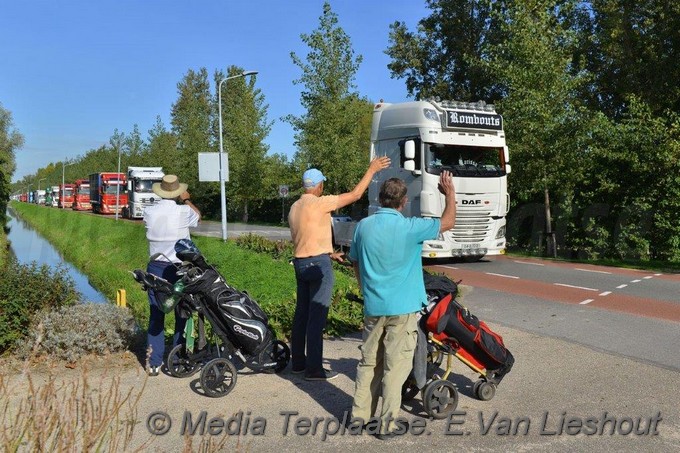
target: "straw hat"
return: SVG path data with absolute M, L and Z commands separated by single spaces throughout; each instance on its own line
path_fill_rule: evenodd
M 187 190 L 188 184 L 184 183 L 180 183 L 178 177 L 175 175 L 165 175 L 160 183 L 153 183 L 152 189 L 155 194 L 165 199 L 172 199 L 176 198 Z

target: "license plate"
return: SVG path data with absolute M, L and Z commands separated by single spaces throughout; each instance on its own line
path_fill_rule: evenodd
M 478 248 L 481 246 L 478 244 L 462 244 L 462 248 L 465 249 L 473 249 Z

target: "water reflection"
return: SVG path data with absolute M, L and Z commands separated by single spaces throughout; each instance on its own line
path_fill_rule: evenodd
M 89 284 L 87 277 L 76 268 L 65 260 L 51 244 L 34 230 L 24 221 L 16 216 L 10 209 L 7 213 L 9 218 L 8 225 L 10 229 L 8 236 L 11 250 L 21 264 L 28 264 L 34 261 L 41 265 L 45 264 L 55 269 L 58 264 L 63 265 L 75 283 L 77 291 L 80 292 L 84 301 L 99 303 L 107 302 L 106 298 Z

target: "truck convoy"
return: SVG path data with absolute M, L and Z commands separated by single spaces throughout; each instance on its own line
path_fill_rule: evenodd
M 91 210 L 90 197 L 90 188 L 89 179 L 79 179 L 75 181 L 74 187 L 74 191 L 72 209 L 78 211 L 87 211 Z
M 59 186 L 59 190 L 60 198 L 58 204 L 59 208 L 71 208 L 73 203 L 74 197 L 74 184 L 67 183 Z
M 128 201 L 127 205 L 124 209 L 123 216 L 132 219 L 141 219 L 145 208 L 150 205 L 160 200 L 160 197 L 154 194 L 152 190 L 153 183 L 161 182 L 164 175 L 161 167 L 128 167 L 127 174 L 127 195 Z
M 122 209 L 127 205 L 127 197 L 125 190 L 126 176 L 122 173 L 100 172 L 102 173 L 94 173 L 89 175 L 90 191 L 90 201 L 93 213 L 106 214 L 110 214 L 121 213 Z
M 371 136 L 370 158 L 386 155 L 391 158 L 392 163 L 390 167 L 376 174 L 369 186 L 369 216 L 379 209 L 378 193 L 383 181 L 393 177 L 401 178 L 408 186 L 408 203 L 402 212 L 404 216 L 440 217 L 444 208 L 444 198 L 438 189 L 439 174 L 445 170 L 452 172 L 457 202 L 456 222 L 454 228 L 439 235 L 438 239 L 424 242 L 422 257 L 434 258 L 459 257 L 475 261 L 486 255 L 496 255 L 505 253 L 506 216 L 510 202 L 507 187 L 507 175 L 511 170 L 501 115 L 497 114 L 494 107 L 483 102 L 473 103 L 428 100 L 393 104 L 379 102 L 374 108 Z M 333 237 L 336 244 L 342 246 L 350 245 L 356 222 L 346 217 L 333 217 Z

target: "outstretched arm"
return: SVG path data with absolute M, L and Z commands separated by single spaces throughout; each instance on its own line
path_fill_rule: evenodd
M 337 208 L 339 209 L 359 200 L 368 187 L 374 174 L 386 168 L 390 165 L 390 161 L 389 157 L 383 156 L 381 157 L 377 157 L 372 160 L 366 172 L 362 178 L 352 191 L 345 193 L 339 195 Z
M 453 184 L 451 173 L 443 170 L 440 176 L 439 187 L 440 192 L 445 195 L 445 208 L 442 214 L 440 224 L 440 232 L 448 231 L 454 227 L 456 214 L 456 205 L 455 188 Z

